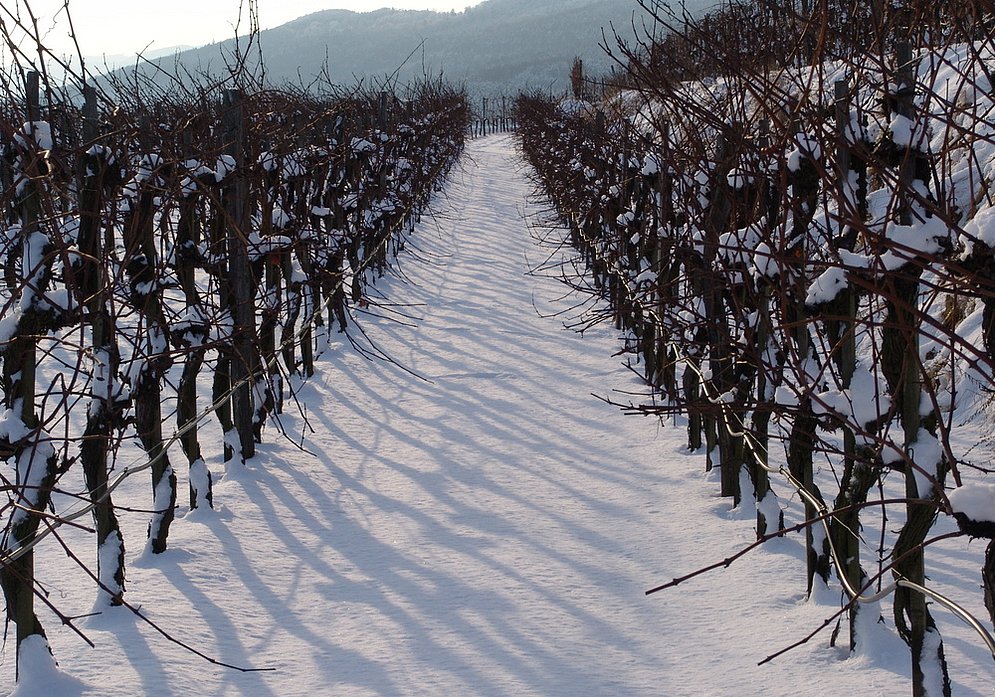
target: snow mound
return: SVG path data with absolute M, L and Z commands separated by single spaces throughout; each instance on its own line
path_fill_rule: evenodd
M 38 634 L 24 639 L 19 650 L 19 682 L 11 697 L 75 697 L 79 695 L 97 695 L 91 686 L 61 671 L 50 651 L 46 640 Z

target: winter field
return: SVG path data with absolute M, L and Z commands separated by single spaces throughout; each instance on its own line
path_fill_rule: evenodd
M 135 544 L 128 551 L 128 600 L 173 638 L 212 659 L 254 672 L 222 668 L 169 641 L 125 608 L 106 608 L 79 623 L 96 649 L 43 614 L 61 674 L 43 665 L 25 665 L 18 696 L 96 695 L 543 695 L 900 695 L 909 692 L 909 650 L 894 631 L 885 599 L 873 641 L 855 656 L 830 645 L 832 625 L 809 642 L 761 667 L 757 663 L 811 633 L 839 609 L 841 591 L 836 585 L 805 598 L 804 537 L 796 533 L 774 541 L 733 564 L 647 598 L 645 590 L 730 555 L 754 541 L 754 509 L 731 510 L 699 453 L 687 453 L 684 425 L 626 416 L 600 399 L 642 391 L 636 376 L 618 361 L 619 336 L 609 325 L 578 334 L 562 326 L 584 310 L 554 275 L 563 251 L 535 221 L 541 210 L 509 135 L 473 141 L 444 193 L 408 242 L 392 279 L 360 318 L 365 334 L 331 335 L 314 379 L 298 391 L 299 410 L 289 405 L 279 420 L 286 437 L 268 436 L 243 471 L 223 472 L 220 432 L 205 440 L 216 479 L 215 510 L 178 515 L 166 553 L 152 557 Z M 984 544 L 959 538 L 929 548 L 930 584 L 984 618 L 978 567 Z M 976 635 L 943 609 L 933 609 L 944 639 L 955 695 L 991 695 L 995 666 Z M 63 612 L 79 617 L 95 607 L 94 585 L 51 537 L 38 550 L 37 578 Z M 125 541 L 144 539 L 147 512 L 121 512 Z M 117 496 L 118 504 L 142 506 L 148 483 L 134 477 Z M 776 481 L 789 526 L 802 519 L 801 505 Z M 93 541 L 87 533 L 65 533 L 64 542 L 86 559 Z M 958 434 L 967 448 L 990 429 L 974 418 Z M 14 690 L 12 641 L 7 641 L 1 692 Z

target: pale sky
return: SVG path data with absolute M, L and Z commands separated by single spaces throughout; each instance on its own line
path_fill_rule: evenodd
M 146 50 L 153 51 L 181 45 L 198 46 L 233 37 L 239 14 L 240 0 L 68 0 L 79 41 L 84 54 L 91 56 L 125 54 Z M 309 13 L 329 9 L 345 9 L 361 12 L 374 10 L 385 6 L 403 9 L 461 10 L 481 2 L 470 0 L 258 0 L 259 18 L 263 29 L 273 27 Z M 4 0 L 0 5 L 0 18 L 9 25 L 11 12 L 28 4 L 39 19 L 46 46 L 60 53 L 76 52 L 68 36 L 68 25 L 63 21 L 53 24 L 53 19 L 60 16 L 65 0 Z M 247 13 L 240 28 L 240 34 L 248 30 Z

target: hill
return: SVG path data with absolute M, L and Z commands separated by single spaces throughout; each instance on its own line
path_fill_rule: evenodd
M 531 0 L 488 0 L 458 13 L 385 9 L 361 13 L 343 10 L 330 10 L 314 13 L 259 34 L 268 80 L 274 84 L 309 82 L 325 68 L 333 83 L 352 85 L 358 80 L 381 80 L 394 73 L 403 84 L 424 75 L 443 76 L 451 82 L 466 83 L 471 92 L 485 94 L 507 93 L 526 88 L 567 89 L 570 64 L 578 55 L 592 71 L 608 70 L 612 59 L 599 47 L 606 35 L 613 45 L 613 28 L 623 37 L 632 38 L 634 22 L 639 27 L 648 16 L 633 0 L 556 0 L 537 4 Z M 186 68 L 211 72 L 223 70 L 222 54 L 233 50 L 233 40 L 181 53 L 178 58 Z M 712 3 L 694 0 L 688 9 L 700 9 Z

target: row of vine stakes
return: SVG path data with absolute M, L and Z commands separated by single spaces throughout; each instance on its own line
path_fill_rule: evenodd
M 364 90 L 318 97 L 299 91 L 225 89 L 219 101 L 207 89 L 173 98 L 157 89 L 110 92 L 87 85 L 81 90 L 59 89 L 28 70 L 23 103 L 10 93 L 0 110 L 3 156 L 0 172 L 4 285 L 0 323 L 4 413 L 0 425 L 0 455 L 15 465 L 3 478 L 6 521 L 0 578 L 19 656 L 29 640 L 48 644 L 34 604 L 39 600 L 85 640 L 74 619 L 59 611 L 36 582 L 34 549 L 42 539 L 91 515 L 97 550 L 94 561 L 75 560 L 90 574 L 106 604 L 132 606 L 125 600 L 125 546 L 112 493 L 127 477 L 149 470 L 152 486 L 147 547 L 152 554 L 164 552 L 177 506 L 178 476 L 167 451 L 177 443 L 187 461 L 190 509 L 214 507 L 213 481 L 198 431 L 207 418 L 217 418 L 224 436 L 221 454 L 229 471 L 252 456 L 266 424 L 276 424 L 294 385 L 314 374 L 316 353 L 336 322 L 344 333 L 356 308 L 378 311 L 373 291 L 460 154 L 471 114 L 465 92 L 431 79 L 398 92 Z M 135 440 L 144 453 L 138 464 L 125 464 L 126 443 Z M 211 404 L 198 403 L 198 384 L 212 383 Z M 67 476 L 78 465 L 83 475 L 83 492 Z
M 837 16 L 809 12 L 795 19 L 804 28 L 793 44 L 779 23 L 753 17 L 786 12 L 786 3 L 772 1 L 731 5 L 704 20 L 675 22 L 661 3 L 641 2 L 660 24 L 636 50 L 619 43 L 626 75 L 612 78 L 628 90 L 608 94 L 599 110 L 570 104 L 568 112 L 542 93 L 521 95 L 514 108 L 523 150 L 587 271 L 564 272 L 564 281 L 607 302 L 581 322 L 611 321 L 627 338 L 627 349 L 653 392 L 644 403 L 619 405 L 632 413 L 686 416 L 690 449 L 704 449 L 707 468 L 719 470 L 720 493 L 739 505 L 750 490 L 757 512 L 758 541 L 804 529 L 807 591 L 839 579 L 850 651 L 860 651 L 862 616 L 873 617 L 883 596 L 891 595 L 895 626 L 911 648 L 913 695 L 950 694 L 948 667 L 929 601 L 946 605 L 968 620 L 995 654 L 990 628 L 928 586 L 924 549 L 963 534 L 991 537 L 991 530 L 959 515 L 960 530 L 928 537 L 939 514 L 955 515 L 945 487 L 987 470 L 963 458 L 951 440 L 959 377 L 966 372 L 992 390 L 995 287 L 990 249 L 963 228 L 987 195 L 982 160 L 971 153 L 992 144 L 991 101 L 972 111 L 947 95 L 983 91 L 992 35 L 924 3 L 901 2 L 908 14 L 877 15 L 878 35 L 847 34 L 844 8 L 826 4 Z M 976 301 L 983 305 L 986 346 L 976 347 L 958 333 L 957 323 Z M 797 526 L 786 526 L 778 482 L 802 498 L 805 513 Z M 991 545 L 983 571 L 987 603 L 994 622 L 995 554 Z M 881 514 L 877 547 L 861 532 L 874 509 Z M 940 70 L 952 71 L 955 84 L 935 85 Z M 959 64 L 950 57 L 962 44 L 971 47 Z M 763 26 L 777 36 L 743 38 Z M 935 303 L 942 292 L 948 310 L 939 318 Z M 769 447 L 780 439 L 784 455 L 773 458 Z M 886 530 L 895 521 L 903 521 L 896 536 Z M 651 591 L 685 582 L 693 573 Z

